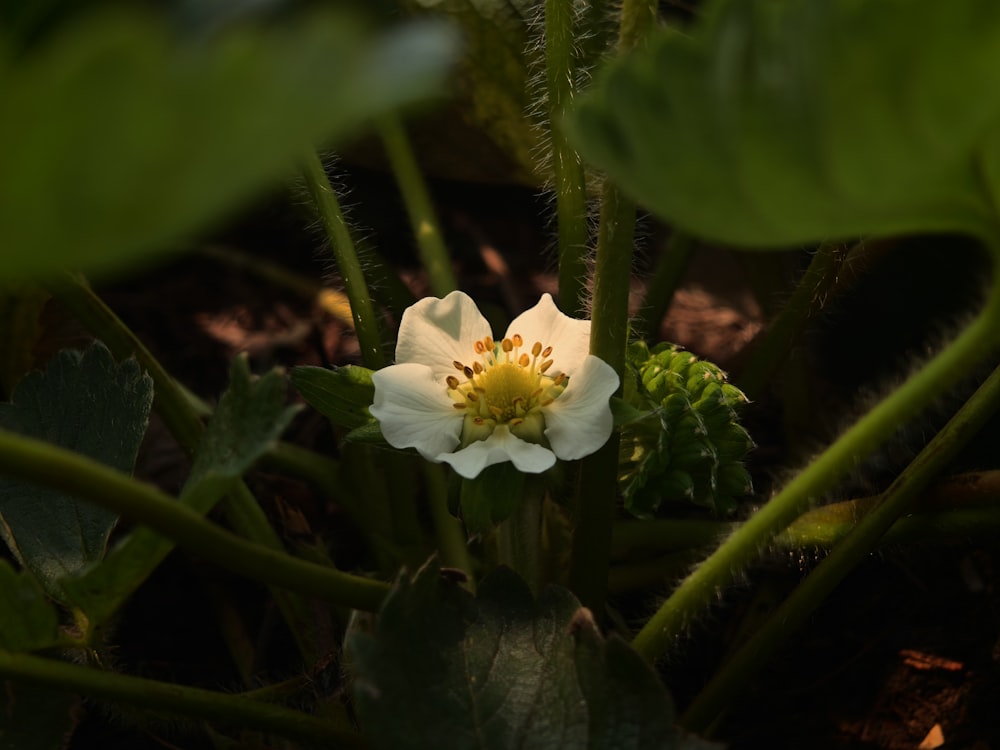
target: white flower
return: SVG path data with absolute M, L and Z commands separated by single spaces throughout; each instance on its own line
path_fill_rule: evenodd
M 442 299 L 426 297 L 403 312 L 396 350 L 396 364 L 373 373 L 375 392 L 371 413 L 379 420 L 383 437 L 396 448 L 412 447 L 430 461 L 449 463 L 462 477 L 473 478 L 488 466 L 510 460 L 519 471 L 539 474 L 552 466 L 557 458 L 573 460 L 594 452 L 607 442 L 614 424 L 608 400 L 618 387 L 619 377 L 606 362 L 588 353 L 590 321 L 572 319 L 558 310 L 549 294 L 543 295 L 536 306 L 517 317 L 499 342 L 492 337 L 490 327 L 470 297 L 456 290 Z

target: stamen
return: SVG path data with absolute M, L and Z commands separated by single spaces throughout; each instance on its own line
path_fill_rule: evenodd
M 492 336 L 487 336 L 482 340 L 487 350 L 492 351 L 495 349 L 495 342 Z
M 472 367 L 474 371 L 477 375 L 482 373 L 485 368 L 478 362 L 474 362 Z
M 488 406 L 489 411 L 495 416 L 499 418 L 503 416 L 503 410 L 498 407 L 494 406 Z
M 474 349 L 477 354 L 482 354 L 486 351 L 483 341 L 477 340 L 474 344 Z
M 567 379 L 566 374 L 561 372 L 554 378 L 553 385 L 557 386 L 562 385 Z
M 513 350 L 514 344 L 511 339 L 505 338 L 501 341 L 501 347 L 505 353 L 509 353 Z
M 464 403 L 453 403 L 453 408 L 460 410 L 462 410 L 466 409 L 466 404 Z
M 521 418 L 516 418 L 511 420 L 510 420 L 509 424 L 513 427 L 513 426 L 517 426 L 523 423 L 525 419 Z
M 446 379 L 447 384 L 449 389 L 453 390 L 458 388 L 459 384 L 459 380 L 455 376 L 449 375 Z
M 547 358 L 552 352 L 553 351 L 553 347 L 552 346 L 548 346 L 544 348 L 544 349 L 541 353 L 542 358 Z
M 467 379 L 472 379 L 474 374 L 473 368 L 467 366 L 463 366 L 463 372 Z
M 528 367 L 530 363 L 530 359 L 527 354 L 521 354 L 518 360 L 518 364 L 522 367 Z
M 513 344 L 514 346 L 520 348 L 523 344 L 523 337 L 519 334 L 514 334 L 512 338 Z
M 544 373 L 553 365 L 554 361 L 552 360 L 545 360 L 539 368 L 539 372 Z
M 466 394 L 466 398 L 470 401 L 475 403 L 479 401 L 479 396 L 475 391 L 471 391 Z
M 455 368 L 460 371 L 464 371 L 465 367 L 461 362 L 457 361 L 453 361 L 452 363 Z
M 552 398 L 551 398 L 541 401 L 540 406 L 545 407 L 546 407 L 552 403 L 556 399 Z
M 534 357 L 538 357 L 542 350 L 542 344 L 536 341 L 532 347 L 531 352 Z

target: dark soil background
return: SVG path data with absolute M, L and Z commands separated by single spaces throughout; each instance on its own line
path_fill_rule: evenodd
M 752 681 L 716 728 L 715 737 L 737 748 L 1000 749 L 1000 560 L 996 538 L 927 540 L 919 546 L 881 550 L 855 571 L 768 667 Z M 851 409 L 926 354 L 926 319 L 953 321 L 978 299 L 983 280 L 975 254 L 950 237 L 903 242 L 881 249 L 852 291 L 831 302 L 795 352 L 797 372 L 805 373 L 808 408 L 791 405 L 780 385 L 746 410 L 745 423 L 759 446 L 750 461 L 760 498 L 835 433 Z M 276 366 L 344 364 L 357 361 L 358 349 L 348 325 L 305 293 L 201 251 L 98 286 L 104 298 L 181 382 L 206 399 L 216 399 L 226 386 L 229 358 L 246 350 L 255 373 Z M 136 596 L 115 633 L 117 660 L 129 671 L 218 689 L 239 684 L 214 623 L 221 591 L 260 632 L 262 680 L 281 678 L 297 670 L 287 638 L 262 589 L 176 553 Z M 463 289 L 511 316 L 556 287 L 546 201 L 530 190 L 436 182 L 433 190 Z M 781 304 L 808 258 L 805 252 L 744 256 L 701 247 L 662 327 L 661 336 L 716 362 L 736 376 L 772 308 Z M 746 632 L 817 562 L 819 553 L 810 550 L 797 557 L 766 556 L 693 627 L 689 637 L 663 665 L 663 675 L 681 710 Z M 283 195 L 274 195 L 219 230 L 204 247 L 237 251 L 337 289 L 334 270 L 306 211 Z M 355 169 L 340 176 L 351 191 L 352 221 L 417 297 L 428 293 L 393 182 L 380 172 Z M 332 542 L 336 555 L 350 565 L 352 532 L 345 519 L 302 484 L 257 471 L 252 480 L 260 498 L 286 536 L 290 509 Z M 77 732 L 71 748 L 201 748 L 205 743 L 165 726 L 90 708 Z M 154 422 L 140 458 L 137 474 L 175 492 L 187 474 L 187 463 L 164 429 Z M 322 419 L 306 410 L 286 437 L 293 442 L 332 454 L 336 444 Z M 86 336 L 52 305 L 47 351 L 85 341 Z M 666 229 L 645 221 L 635 287 L 663 247 Z M 637 622 L 670 588 L 664 586 L 617 601 L 626 621 Z M 877 487 L 901 467 L 898 458 L 887 458 L 867 477 L 862 466 L 855 487 Z M 995 468 L 995 442 L 985 438 L 963 468 Z M 912 454 L 929 434 L 926 423 L 902 435 L 903 454 Z

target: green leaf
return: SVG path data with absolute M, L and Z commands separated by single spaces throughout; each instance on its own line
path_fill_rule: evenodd
M 43 373 L 32 373 L 20 381 L 11 404 L 0 404 L 0 426 L 19 434 L 47 441 L 92 458 L 123 473 L 130 473 L 146 427 L 153 396 L 152 381 L 132 358 L 117 365 L 106 347 L 98 341 L 82 353 L 68 350 L 58 353 Z M 0 478 L 0 534 L 22 565 L 34 573 L 51 596 L 61 600 L 60 577 L 75 573 L 104 556 L 107 539 L 118 517 L 114 513 L 55 491 Z
M 995 75 L 1000 66 L 1000 4 L 987 0 L 944 5 L 936 0 L 768 0 L 728 0 L 707 6 L 702 22 L 689 35 L 661 29 L 643 49 L 613 65 L 568 122 L 580 152 L 652 211 L 695 234 L 740 245 L 762 247 L 795 244 L 833 237 L 925 231 L 975 231 L 993 218 L 974 158 L 988 136 L 997 132 L 1000 97 Z
M 94 270 L 121 267 L 167 249 L 293 172 L 296 159 L 318 142 L 347 136 L 371 117 L 427 96 L 437 89 L 455 48 L 454 34 L 442 25 L 414 24 L 375 38 L 350 17 L 321 9 L 258 27 L 240 23 L 207 37 L 179 38 L 164 20 L 123 10 L 87 13 L 21 56 L 9 55 L 0 42 L 0 97 L 11 116 L 0 118 L 0 160 L 5 173 L 0 188 L 0 277 L 33 275 L 68 266 Z
M 69 746 L 70 738 L 83 712 L 79 710 L 80 698 L 70 693 L 22 682 L 7 681 L 0 693 L 0 750 L 62 750 Z
M 374 399 L 374 386 L 371 379 L 372 371 L 364 367 L 350 365 L 331 369 L 308 366 L 294 368 L 291 373 L 292 383 L 306 401 L 335 425 L 351 430 L 368 425 L 373 420 L 368 410 Z
M 0 649 L 14 650 L 31 650 L 53 646 L 58 640 L 58 621 L 56 612 L 35 578 L 24 572 L 18 573 L 4 560 L 0 558 Z M 2 722 L 0 718 L 0 740 L 3 736 Z
M 275 444 L 299 408 L 286 405 L 287 391 L 283 370 L 275 369 L 258 378 L 252 378 L 245 356 L 233 359 L 230 370 L 230 386 L 221 398 L 198 447 L 192 471 L 178 501 L 204 515 L 208 513 L 222 497 L 269 447 Z M 139 527 L 111 551 L 106 560 L 77 577 L 63 580 L 62 584 L 77 606 L 84 610 L 92 624 L 104 623 L 155 569 L 174 547 L 174 542 L 144 527 Z
M 602 639 L 589 614 L 565 588 L 548 587 L 536 602 L 524 582 L 506 568 L 499 569 L 483 580 L 476 599 L 429 562 L 412 580 L 402 579 L 384 604 L 374 634 L 352 633 L 347 640 L 348 655 L 355 673 L 354 694 L 361 723 L 374 748 L 401 750 L 441 746 L 443 737 L 451 750 L 506 748 L 588 748 L 592 750 L 638 750 L 689 747 L 672 726 L 674 711 L 666 690 L 650 666 L 623 641 Z

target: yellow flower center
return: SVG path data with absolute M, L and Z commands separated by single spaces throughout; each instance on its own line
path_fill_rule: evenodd
M 454 408 L 465 412 L 466 420 L 463 436 L 464 443 L 487 438 L 497 424 L 506 424 L 515 435 L 531 442 L 543 442 L 544 419 L 541 411 L 564 391 L 568 378 L 563 372 L 553 376 L 546 374 L 553 365 L 552 348 L 536 341 L 528 350 L 524 345 L 522 335 L 516 334 L 497 343 L 489 336 L 474 343 L 475 358 L 470 365 L 454 360 L 453 365 L 465 377 L 447 376 L 448 395 L 455 401 Z

